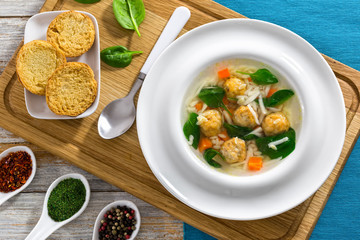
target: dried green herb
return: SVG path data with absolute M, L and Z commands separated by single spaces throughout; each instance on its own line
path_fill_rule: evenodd
M 85 201 L 86 194 L 86 190 L 84 185 L 81 180 L 72 178 L 68 178 L 60 182 L 52 191 L 49 197 L 47 206 L 49 215 L 54 221 L 59 222 L 63 221 L 71 217 L 80 210 L 83 205 Z

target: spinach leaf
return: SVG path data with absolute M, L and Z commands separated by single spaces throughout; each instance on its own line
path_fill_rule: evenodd
M 260 85 L 266 85 L 273 84 L 278 82 L 278 80 L 269 70 L 265 69 L 260 69 L 253 73 L 247 73 L 239 71 L 236 71 L 239 73 L 249 75 L 254 83 Z
M 127 66 L 131 63 L 133 55 L 142 53 L 142 51 L 129 51 L 126 47 L 122 46 L 112 46 L 114 47 L 109 47 L 101 51 L 100 56 L 102 61 L 113 67 L 118 67 L 118 68 Z
M 228 109 L 223 102 L 223 100 L 222 100 L 225 95 L 225 91 L 223 88 L 216 86 L 212 87 L 209 87 L 203 88 L 200 92 L 198 96 L 202 101 L 210 107 L 214 108 L 221 107 L 223 108 L 231 115 L 230 111 Z
M 226 129 L 228 134 L 231 138 L 236 137 L 240 138 L 244 140 L 249 140 L 259 138 L 255 135 L 253 134 L 247 135 L 254 130 L 250 129 L 252 128 L 243 127 L 235 125 L 227 124 L 229 123 L 224 123 L 223 125 L 225 129 Z
M 279 105 L 283 103 L 295 94 L 294 93 L 292 90 L 288 89 L 283 89 L 278 91 L 277 91 L 272 95 L 268 98 L 264 98 L 263 101 L 265 107 L 273 107 Z
M 80 3 L 89 4 L 101 1 L 99 0 L 75 0 L 75 1 Z
M 137 32 L 138 36 L 141 36 L 138 27 L 141 24 L 145 17 L 145 9 L 144 4 L 142 0 L 114 0 L 113 3 L 113 9 L 115 17 L 119 23 L 123 28 L 128 29 L 134 30 Z
M 225 162 L 225 159 L 221 153 L 211 148 L 204 150 L 204 157 L 208 164 L 216 168 L 220 168 L 223 166 L 214 160 L 212 159 L 217 155 L 219 155 Z
M 194 137 L 192 145 L 193 148 L 197 150 L 200 138 L 200 128 L 198 124 L 197 126 L 197 120 L 198 114 L 194 113 L 190 113 L 188 121 L 184 124 L 183 129 L 184 134 L 188 142 L 191 134 Z
M 274 136 L 265 137 L 256 139 L 256 144 L 258 148 L 263 154 L 268 156 L 272 159 L 278 158 L 280 157 L 284 158 L 290 154 L 295 149 L 295 145 L 296 135 L 294 129 L 290 128 L 287 132 Z M 276 146 L 277 150 L 275 150 L 271 148 L 267 145 L 271 142 L 279 140 L 286 137 L 290 138 L 289 139 L 289 140 L 283 143 Z

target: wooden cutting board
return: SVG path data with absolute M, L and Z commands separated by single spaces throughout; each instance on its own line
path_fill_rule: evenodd
M 187 6 L 191 11 L 192 15 L 181 34 L 205 23 L 227 18 L 242 18 L 245 17 L 209 0 L 145 0 L 146 18 L 140 26 L 141 39 L 133 31 L 122 29 L 116 21 L 114 17 L 110 0 L 102 0 L 95 4 L 81 4 L 71 0 L 47 0 L 40 11 L 67 10 L 80 10 L 92 13 L 98 20 L 100 32 L 101 49 L 115 45 L 123 45 L 132 50 L 143 50 L 143 54 L 135 57 L 131 65 L 124 69 L 115 69 L 105 64 L 101 65 L 101 94 L 99 106 L 96 112 L 88 118 L 75 120 L 41 120 L 32 118 L 27 112 L 25 105 L 23 88 L 17 80 L 15 72 L 15 57 L 22 43 L 19 47 L 0 78 L 0 126 L 47 150 L 52 153 L 61 157 L 112 184 L 136 196 L 205 232 L 217 238 L 224 239 L 305 239 L 309 237 L 358 137 L 360 123 L 359 104 L 360 72 L 349 67 L 328 57 L 324 56 L 334 71 L 342 89 L 346 106 L 347 118 L 347 129 L 345 143 L 340 157 L 336 166 L 331 175 L 319 190 L 310 198 L 295 208 L 277 216 L 265 219 L 253 221 L 233 221 L 220 219 L 208 216 L 193 210 L 176 199 L 162 187 L 150 170 L 142 154 L 139 144 L 135 125 L 125 134 L 118 138 L 111 140 L 105 140 L 99 137 L 97 130 L 97 120 L 101 111 L 108 103 L 117 98 L 126 96 L 141 67 L 174 9 L 179 6 Z

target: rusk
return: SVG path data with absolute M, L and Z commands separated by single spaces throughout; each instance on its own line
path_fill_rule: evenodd
M 93 24 L 90 18 L 84 14 L 74 11 L 68 11 L 58 15 L 50 24 L 47 30 L 47 40 L 57 46 L 63 53 L 67 57 L 76 57 L 81 55 L 89 50 L 92 46 L 94 42 L 95 36 L 95 29 Z
M 67 62 L 65 57 L 56 46 L 46 41 L 40 40 L 34 40 L 22 46 L 17 56 L 16 63 L 16 70 L 19 80 L 26 89 L 35 94 L 40 95 L 45 95 L 45 89 L 49 78 L 57 68 Z
M 95 99 L 97 94 L 97 83 L 94 78 L 94 74 L 91 68 L 87 64 L 78 62 L 68 62 L 57 69 L 49 79 L 46 89 L 46 102 L 51 111 L 60 115 L 77 116 L 85 111 L 91 106 Z

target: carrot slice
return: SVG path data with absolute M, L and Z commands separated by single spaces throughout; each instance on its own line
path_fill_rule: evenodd
M 200 138 L 200 139 L 198 147 L 199 151 L 202 152 L 207 149 L 210 148 L 212 148 L 213 145 L 210 139 L 205 137 L 204 137 Z
M 203 107 L 203 102 L 199 102 L 195 104 L 195 107 L 197 111 L 200 111 Z
M 262 168 L 263 164 L 263 160 L 262 157 L 250 157 L 248 163 L 248 169 L 252 171 L 258 171 Z
M 272 88 L 271 87 L 266 97 L 268 98 L 272 96 L 277 90 L 278 89 Z
M 218 71 L 218 77 L 224 79 L 222 78 L 226 78 L 230 77 L 230 73 L 228 69 L 229 68 L 225 68 L 225 69 Z

